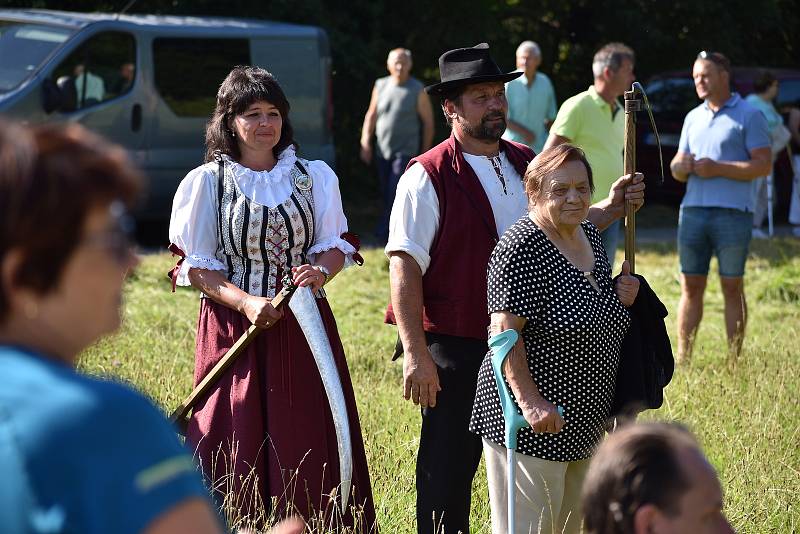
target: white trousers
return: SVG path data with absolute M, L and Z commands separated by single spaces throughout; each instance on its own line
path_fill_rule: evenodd
M 581 532 L 582 514 L 580 505 L 582 484 L 591 459 L 569 462 L 555 462 L 515 453 L 516 473 L 515 512 L 516 534 L 577 534 Z M 506 448 L 483 438 L 484 453 L 490 497 L 492 534 L 508 534 L 507 508 L 508 504 L 507 485 L 508 480 Z
M 794 171 L 793 184 L 790 203 L 789 218 L 790 225 L 800 225 L 800 155 L 793 155 L 793 163 Z
M 753 228 L 759 228 L 763 225 L 764 221 L 767 217 L 768 213 L 770 201 L 775 202 L 768 197 L 768 187 L 767 180 L 771 177 L 761 177 L 753 180 L 752 183 L 753 188 L 752 192 L 753 206 Z M 774 199 L 774 189 L 772 193 Z

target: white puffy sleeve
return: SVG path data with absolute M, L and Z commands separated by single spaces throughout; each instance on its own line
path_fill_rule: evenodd
M 308 251 L 309 261 L 314 262 L 316 255 L 334 248 L 338 249 L 346 255 L 344 267 L 349 267 L 354 263 L 352 255 L 358 251 L 352 245 L 339 236 L 348 231 L 347 220 L 344 214 L 338 182 L 338 178 L 332 169 L 323 161 L 307 161 L 307 169 L 312 179 L 312 193 L 314 204 L 314 240 Z
M 174 197 L 169 228 L 169 241 L 185 252 L 185 260 L 181 265 L 177 275 L 177 285 L 190 286 L 187 274 L 191 267 L 212 270 L 227 271 L 226 265 L 216 255 L 218 243 L 217 228 L 217 209 L 216 194 L 217 186 L 216 165 L 204 165 L 189 172 L 179 185 Z

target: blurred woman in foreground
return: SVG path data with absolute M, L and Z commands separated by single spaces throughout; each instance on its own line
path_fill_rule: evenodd
M 126 275 L 137 263 L 129 242 L 130 221 L 126 211 L 140 191 L 140 176 L 131 168 L 123 150 L 102 141 L 79 126 L 49 126 L 28 130 L 16 125 L 0 124 L 0 377 L 0 471 L 5 479 L 0 487 L 0 524 L 5 533 L 49 532 L 112 533 L 218 533 L 222 531 L 194 465 L 161 413 L 147 399 L 120 384 L 83 376 L 74 370 L 79 353 L 99 338 L 118 329 L 121 319 L 122 287 Z M 300 531 L 287 524 L 285 533 Z

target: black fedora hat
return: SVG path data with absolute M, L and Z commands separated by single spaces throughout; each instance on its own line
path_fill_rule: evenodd
M 439 65 L 441 82 L 425 87 L 426 93 L 440 95 L 453 88 L 463 85 L 496 81 L 507 82 L 520 76 L 522 72 L 503 73 L 489 54 L 489 44 L 481 43 L 473 47 L 450 50 L 441 55 L 439 59 Z

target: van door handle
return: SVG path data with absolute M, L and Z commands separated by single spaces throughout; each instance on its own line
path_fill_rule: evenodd
M 142 108 L 140 104 L 134 104 L 132 108 L 131 119 L 131 127 L 132 131 L 137 132 L 141 129 L 142 121 Z

